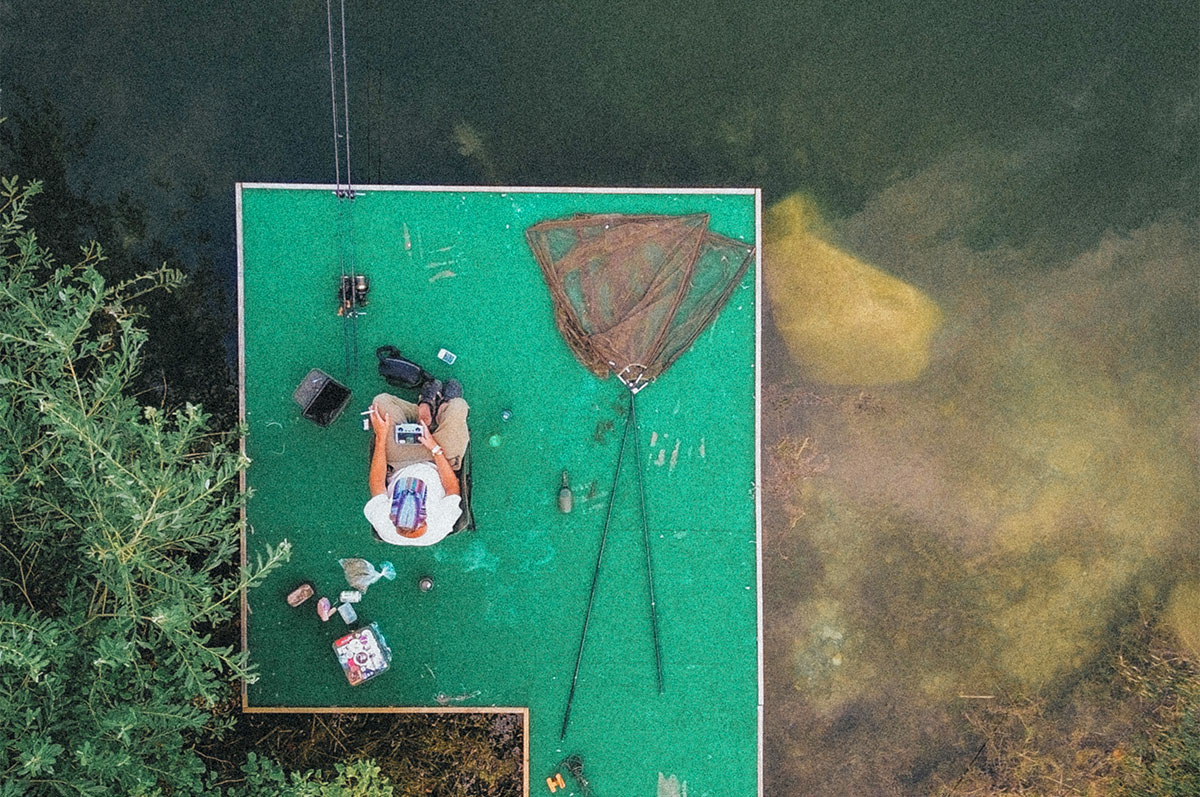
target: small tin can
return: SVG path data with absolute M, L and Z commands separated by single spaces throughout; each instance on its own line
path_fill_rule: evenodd
M 344 604 L 349 603 L 357 603 L 361 601 L 362 597 L 362 593 L 357 590 L 344 590 L 339 595 L 339 602 Z
M 293 607 L 298 607 L 314 594 L 313 586 L 307 583 L 303 583 L 294 589 L 287 597 L 287 603 Z

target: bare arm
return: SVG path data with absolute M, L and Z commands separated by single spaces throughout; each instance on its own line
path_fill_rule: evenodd
M 442 485 L 447 495 L 460 495 L 460 483 L 444 453 L 426 426 L 422 422 L 422 430 L 421 443 L 429 449 L 433 456 L 433 462 L 436 468 Z
M 387 430 L 394 426 L 389 415 L 381 415 L 373 404 L 370 409 L 370 417 L 375 436 L 375 442 L 369 469 L 368 480 L 368 486 L 372 497 L 386 493 L 386 474 L 387 462 L 386 458 L 387 438 Z
M 460 484 L 458 479 L 444 453 L 439 450 L 433 457 L 433 461 L 437 469 L 443 487 L 447 495 L 460 495 Z

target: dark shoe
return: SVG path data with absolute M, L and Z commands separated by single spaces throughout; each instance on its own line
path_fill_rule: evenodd
M 433 379 L 424 384 L 420 390 L 418 403 L 428 403 L 436 416 L 436 409 L 442 396 L 443 384 L 441 380 Z
M 451 378 L 444 383 L 441 394 L 443 399 L 446 400 L 463 397 L 463 388 L 459 380 Z

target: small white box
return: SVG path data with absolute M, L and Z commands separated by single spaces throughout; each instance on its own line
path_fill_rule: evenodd
M 439 359 L 448 364 L 452 364 L 457 360 L 457 355 L 444 348 L 441 348 L 437 355 Z

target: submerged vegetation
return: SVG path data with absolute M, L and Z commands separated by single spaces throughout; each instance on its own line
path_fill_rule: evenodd
M 981 707 L 964 711 L 964 718 L 980 744 L 963 773 L 936 791 L 944 797 L 991 794 L 1034 795 L 1048 794 L 1180 797 L 1200 793 L 1200 664 L 1180 654 L 1171 633 L 1144 616 L 1128 628 L 1116 654 L 1103 662 L 1063 700 L 1053 701 L 1041 697 L 997 695 L 982 701 Z
M 1064 554 L 1046 547 L 1027 560 L 968 547 L 895 506 L 868 508 L 831 485 L 841 464 L 835 450 L 825 458 L 811 438 L 786 437 L 768 453 L 766 578 L 768 719 L 767 755 L 788 771 L 780 780 L 799 794 L 939 793 L 945 795 L 1185 795 L 1200 791 L 1200 658 L 1187 642 L 1191 627 L 1176 625 L 1180 590 L 1170 588 L 1170 570 L 1157 579 L 1146 573 L 1102 600 L 1093 613 L 1053 606 L 1081 575 L 1055 562 Z M 865 423 L 853 392 L 800 390 L 771 393 L 765 411 L 836 412 Z M 1005 626 L 1015 616 L 1011 608 L 1037 594 L 1047 609 L 1021 620 L 1035 625 L 1030 641 Z M 1080 639 L 1079 627 L 1089 628 L 1089 647 L 1058 648 L 1061 639 Z M 896 412 L 887 402 L 881 413 Z
M 862 212 L 830 226 L 829 240 L 926 288 L 942 312 L 943 326 L 929 341 L 929 359 L 919 379 L 867 387 L 819 380 L 804 366 L 784 327 L 767 339 L 764 408 L 767 757 L 777 761 L 776 787 L 805 794 L 922 793 L 937 784 L 949 790 L 979 752 L 958 793 L 1109 793 L 1171 793 L 1137 785 L 1154 770 L 1133 776 L 1128 761 L 1151 761 L 1180 779 L 1188 770 L 1190 665 L 1197 653 L 1198 494 L 1195 383 L 1200 373 L 1200 304 L 1196 292 L 1198 227 L 1190 220 L 1170 216 L 1049 266 L 1038 261 L 1040 250 L 975 251 L 955 237 L 955 226 L 992 187 L 960 164 L 898 184 Z M 1140 712 L 1141 724 L 1121 721 L 1124 696 L 1098 693 L 1094 675 L 1118 655 L 1141 662 L 1150 639 L 1130 633 L 1144 611 L 1177 669 L 1142 668 L 1145 681 L 1178 683 L 1179 711 L 1156 737 L 1151 713 Z M 891 318 L 886 314 L 859 325 L 848 345 L 893 347 Z M 1146 758 L 1119 742 L 1144 735 Z M 844 348 L 836 335 L 827 343 L 832 364 Z M 790 256 L 767 242 L 764 258 Z M 1105 758 L 1114 751 L 1129 760 L 1120 767 Z M 820 328 L 816 306 L 804 323 Z

